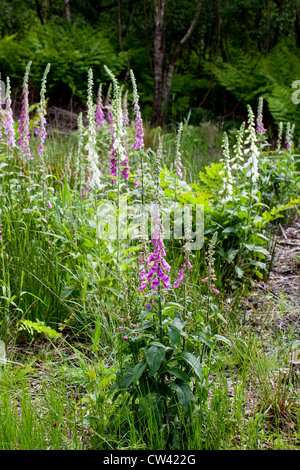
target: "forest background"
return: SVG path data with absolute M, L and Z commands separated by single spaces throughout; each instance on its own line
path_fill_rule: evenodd
M 86 104 L 86 82 L 88 68 L 93 67 L 96 85 L 102 84 L 105 93 L 110 80 L 104 69 L 105 64 L 130 91 L 129 69 L 133 70 L 137 79 L 144 122 L 152 126 L 171 126 L 183 120 L 189 120 L 189 124 L 198 125 L 203 121 L 221 124 L 223 130 L 238 128 L 246 116 L 248 103 L 255 109 L 260 95 L 264 98 L 264 121 L 271 139 L 280 121 L 295 123 L 295 145 L 300 122 L 297 88 L 300 77 L 300 2 L 296 0 L 85 0 L 0 0 L 0 60 L 2 77 L 10 76 L 16 114 L 20 105 L 24 71 L 29 60 L 33 62 L 30 77 L 30 102 L 38 102 L 40 78 L 48 62 L 52 64 L 48 80 L 48 105 L 78 113 Z

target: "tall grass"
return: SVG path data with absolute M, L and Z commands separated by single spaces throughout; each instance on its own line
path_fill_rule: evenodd
M 291 383 L 273 375 L 273 369 L 282 368 L 282 358 L 270 358 L 241 319 L 242 297 L 259 279 L 267 279 L 272 265 L 272 242 L 268 224 L 287 213 L 297 211 L 299 183 L 296 156 L 281 144 L 275 152 L 268 149 L 265 137 L 257 134 L 251 107 L 247 125 L 240 129 L 233 148 L 213 124 L 194 128 L 186 123 L 177 134 L 162 135 L 159 128 L 144 136 L 133 77 L 134 114 L 130 126 L 122 119 L 123 93 L 115 77 L 107 70 L 112 80 L 112 95 L 106 104 L 106 122 L 96 128 L 92 74 L 90 70 L 88 82 L 88 124 L 67 140 L 48 135 L 41 154 L 39 137 L 34 136 L 34 124 L 31 120 L 31 149 L 33 160 L 24 159 L 21 150 L 3 139 L 0 143 L 0 221 L 2 229 L 0 250 L 1 312 L 0 336 L 11 353 L 1 367 L 0 447 L 4 449 L 241 449 L 274 447 L 273 437 L 291 425 L 295 447 L 299 418 L 299 399 Z M 131 211 L 135 204 L 155 203 L 170 207 L 203 204 L 205 224 L 203 249 L 192 252 L 188 236 L 161 241 L 161 228 L 156 228 L 160 236 L 149 240 L 140 233 L 125 239 L 119 226 L 114 237 L 100 235 L 114 229 L 112 213 L 104 209 L 110 203 L 119 222 L 121 215 L 119 204 L 127 196 Z M 28 346 L 36 348 L 32 362 L 24 361 Z M 132 236 L 139 217 L 132 213 L 129 217 Z M 158 225 L 158 215 L 152 212 L 152 220 Z M 182 161 L 183 178 L 178 170 Z M 21 347 L 24 354 L 15 356 Z M 21 137 L 15 124 L 16 137 Z

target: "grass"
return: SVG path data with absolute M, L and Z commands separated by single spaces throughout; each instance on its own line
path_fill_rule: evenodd
M 109 161 L 106 159 L 110 148 L 108 125 L 102 134 L 98 133 L 96 146 L 102 163 L 104 186 L 81 198 L 83 185 L 75 178 L 75 170 L 81 172 L 82 180 L 86 185 L 87 153 L 80 154 L 80 167 L 76 169 L 77 139 L 75 135 L 65 139 L 52 136 L 45 142 L 45 167 L 40 160 L 29 161 L 28 166 L 20 168 L 20 154 L 1 143 L 1 313 L 0 336 L 6 345 L 6 360 L 0 364 L 0 449 L 99 449 L 100 450 L 300 449 L 299 378 L 290 367 L 290 350 L 296 334 L 292 324 L 289 334 L 274 327 L 274 315 L 283 318 L 287 313 L 288 301 L 261 294 L 262 303 L 256 308 L 252 304 L 251 317 L 247 305 L 248 297 L 257 295 L 256 281 L 267 278 L 270 266 L 270 232 L 263 216 L 265 211 L 274 222 L 266 208 L 276 207 L 273 179 L 277 182 L 277 163 L 286 172 L 282 179 L 289 189 L 288 195 L 283 189 L 281 204 L 286 204 L 285 210 L 296 210 L 297 175 L 288 153 L 268 156 L 262 148 L 263 164 L 261 169 L 263 191 L 254 194 L 248 176 L 242 173 L 235 181 L 235 192 L 231 200 L 219 195 L 224 168 L 220 163 L 222 136 L 216 125 L 204 124 L 199 127 L 185 126 L 180 150 L 186 178 L 182 182 L 173 173 L 176 136 L 172 133 L 161 135 L 159 128 L 146 134 L 144 142 L 156 150 L 159 142 L 159 133 L 164 142 L 161 165 L 164 171 L 164 187 L 161 196 L 168 206 L 179 200 L 182 203 L 204 203 L 206 208 L 204 249 L 190 256 L 194 267 L 179 290 L 172 288 L 156 297 L 150 290 L 139 291 L 138 259 L 142 244 L 137 246 L 136 240 L 121 242 L 98 237 L 101 204 L 116 201 L 127 189 L 133 201 L 152 201 L 157 180 L 153 168 L 157 162 L 152 154 L 134 152 L 130 157 L 134 168 L 127 187 L 122 180 L 115 186 L 109 181 Z M 175 280 L 184 258 L 183 241 L 174 239 L 165 242 L 170 269 Z M 213 296 L 206 284 L 201 282 L 215 266 L 216 286 L 221 292 Z M 128 128 L 128 148 L 132 148 L 135 127 Z M 136 174 L 143 179 L 142 189 L 134 187 L 133 181 Z M 217 248 L 210 246 L 213 232 L 218 231 Z M 32 152 L 37 156 L 38 140 L 32 139 Z M 294 186 L 284 179 L 295 177 Z M 213 250 L 210 262 L 206 251 Z M 149 256 L 150 244 L 145 246 Z

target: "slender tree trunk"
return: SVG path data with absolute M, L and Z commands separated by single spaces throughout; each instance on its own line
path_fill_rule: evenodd
M 70 23 L 71 22 L 71 18 L 70 1 L 68 0 L 64 0 L 65 13 L 65 17 L 68 22 Z
M 194 16 L 191 24 L 188 30 L 185 35 L 178 44 L 172 57 L 169 65 L 163 94 L 162 111 L 163 118 L 164 118 L 167 106 L 169 96 L 172 83 L 172 80 L 177 60 L 182 50 L 187 42 L 191 36 L 195 28 L 199 18 L 202 2 L 202 0 L 198 0 L 198 2 Z
M 165 26 L 166 8 L 167 0 L 154 0 L 155 31 L 154 42 L 154 95 L 153 106 L 152 123 L 154 126 L 158 126 L 162 125 L 162 120 L 163 120 L 161 104 L 164 82 L 165 60 Z
M 118 0 L 117 4 L 118 20 L 118 40 L 120 49 L 124 54 L 124 50 L 122 40 L 122 28 L 121 9 L 121 0 Z M 127 81 L 128 78 L 130 73 L 130 65 L 129 60 L 127 54 L 124 55 L 126 56 L 127 70 L 125 80 Z
M 35 0 L 36 8 L 38 17 L 42 25 L 46 24 L 45 23 L 45 21 L 42 15 L 42 8 L 39 2 L 39 0 Z
M 154 48 L 154 95 L 152 119 L 152 126 L 162 126 L 164 122 L 173 76 L 175 69 L 177 60 L 185 45 L 191 36 L 195 28 L 199 18 L 202 4 L 202 0 L 198 0 L 194 16 L 190 25 L 186 33 L 177 45 L 177 46 L 172 56 L 166 73 L 165 27 L 166 9 L 167 0 L 154 0 L 155 27 Z

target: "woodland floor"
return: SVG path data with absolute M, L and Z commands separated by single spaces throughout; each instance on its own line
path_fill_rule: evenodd
M 263 329 L 263 324 L 273 331 L 288 336 L 291 334 L 294 340 L 300 339 L 300 218 L 294 220 L 291 225 L 284 227 L 280 224 L 276 226 L 274 235 L 275 249 L 275 254 L 272 269 L 268 280 L 258 282 L 256 287 L 247 299 L 247 310 L 246 317 L 250 324 L 255 327 L 258 332 Z

